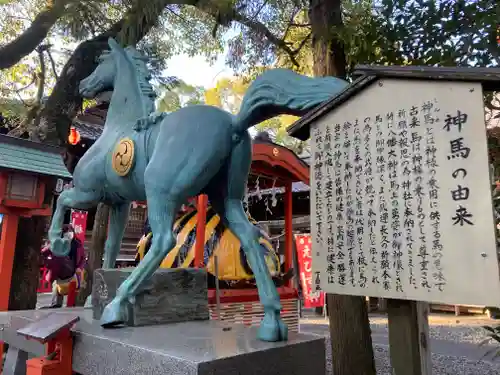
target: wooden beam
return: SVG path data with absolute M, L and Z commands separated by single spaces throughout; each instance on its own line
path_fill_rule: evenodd
M 197 217 L 196 232 L 195 253 L 195 257 L 194 261 L 195 263 L 195 267 L 200 268 L 204 268 L 204 251 L 205 237 L 206 217 L 208 198 L 206 195 L 202 194 L 198 196 L 197 205 Z
M 429 307 L 428 303 L 404 300 L 387 299 L 387 306 L 389 325 L 389 339 L 391 363 L 394 375 L 431 375 L 432 371 L 431 354 L 429 346 L 429 338 L 428 315 Z
M 26 217 L 28 218 L 34 216 L 52 216 L 52 209 L 48 204 L 42 208 L 34 209 L 14 207 L 8 207 L 0 204 L 0 214 L 9 215 L 13 215 L 21 217 Z
M 285 195 L 284 199 L 285 207 L 285 262 L 284 273 L 288 272 L 293 266 L 293 226 L 292 219 L 293 221 L 292 192 L 292 184 L 288 183 L 285 187 Z M 292 286 L 292 281 L 291 279 L 287 281 L 287 286 L 290 287 Z
M 296 227 L 309 226 L 310 224 L 310 216 L 300 216 L 302 217 L 297 217 L 292 219 L 292 227 Z M 285 220 L 271 220 L 269 221 L 260 221 L 259 224 L 267 226 L 269 229 L 276 228 L 284 228 L 285 226 Z

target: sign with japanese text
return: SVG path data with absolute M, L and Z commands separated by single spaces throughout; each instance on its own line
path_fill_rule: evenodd
M 79 239 L 83 245 L 85 242 L 85 236 L 87 219 L 87 215 L 88 215 L 86 211 L 72 210 L 71 213 L 71 223 L 74 229 L 75 233 L 75 237 Z
M 311 227 L 313 243 L 313 272 L 319 275 L 321 290 L 328 293 L 394 298 L 440 303 L 500 306 L 500 284 L 495 239 L 482 90 L 480 84 L 472 83 L 384 79 L 366 88 L 312 125 L 311 138 L 312 153 L 311 172 Z
M 324 293 L 317 290 L 313 287 L 312 272 L 311 240 L 311 236 L 308 234 L 295 235 L 298 263 L 300 275 L 300 281 L 303 293 L 304 305 L 305 308 L 323 307 L 324 303 Z

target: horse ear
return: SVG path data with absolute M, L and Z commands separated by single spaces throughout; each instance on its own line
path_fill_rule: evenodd
M 113 50 L 120 50 L 121 48 L 114 38 L 109 37 L 111 38 L 108 39 L 108 44 L 112 51 Z

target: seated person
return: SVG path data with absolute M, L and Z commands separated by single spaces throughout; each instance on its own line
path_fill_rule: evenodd
M 77 291 L 84 284 L 84 270 L 86 261 L 84 247 L 80 240 L 75 237 L 74 228 L 70 225 L 63 225 L 63 236 L 71 241 L 71 247 L 68 256 L 58 257 L 54 256 L 50 249 L 50 244 L 47 244 L 42 250 L 42 257 L 45 265 L 48 270 L 46 276 L 46 280 L 53 285 L 52 294 L 52 300 L 50 308 L 58 308 L 62 307 L 64 296 L 69 292 L 69 282 L 75 282 Z

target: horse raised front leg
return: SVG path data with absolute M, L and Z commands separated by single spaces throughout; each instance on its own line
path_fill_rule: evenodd
M 83 192 L 75 188 L 71 188 L 62 192 L 57 200 L 56 209 L 52 219 L 48 235 L 51 246 L 52 253 L 56 256 L 65 256 L 69 254 L 70 248 L 70 240 L 61 237 L 62 231 L 62 227 L 64 220 L 64 216 L 67 210 L 71 208 L 82 209 L 88 209 L 97 205 L 99 198 L 98 193 Z
M 105 307 L 101 319 L 101 326 L 108 328 L 128 322 L 128 303 L 133 302 L 137 294 L 141 291 L 144 284 L 154 273 L 170 250 L 174 247 L 175 239 L 173 232 L 173 223 L 175 218 L 175 214 L 180 205 L 175 202 L 169 201 L 168 197 L 156 195 L 153 197 L 148 197 L 148 216 L 153 234 L 153 241 L 150 249 L 144 258 L 125 281 L 121 285 L 117 291 L 115 298 Z
M 111 207 L 110 214 L 109 227 L 108 234 L 105 245 L 103 267 L 105 269 L 110 269 L 114 268 L 116 264 L 116 260 L 120 250 L 123 237 L 130 209 L 130 202 L 114 205 Z M 92 295 L 89 295 L 86 300 L 85 307 L 90 308 L 92 307 Z

